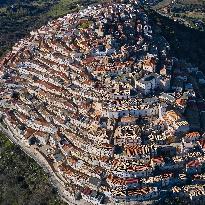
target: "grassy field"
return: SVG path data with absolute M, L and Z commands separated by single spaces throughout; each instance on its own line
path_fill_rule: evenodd
M 44 14 L 42 14 L 48 18 L 56 18 L 60 16 L 63 16 L 69 12 L 73 12 L 77 11 L 84 6 L 86 6 L 95 3 L 99 2 L 101 0 L 59 0 L 58 3 L 54 4 L 47 13 Z

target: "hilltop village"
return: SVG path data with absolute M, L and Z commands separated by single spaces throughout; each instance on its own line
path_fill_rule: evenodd
M 58 183 L 59 191 L 63 198 L 71 204 L 122 204 L 149 201 L 160 201 L 163 197 L 174 196 L 180 197 L 188 204 L 205 204 L 205 159 L 204 155 L 205 149 L 205 104 L 198 87 L 205 84 L 205 78 L 202 72 L 191 65 L 180 62 L 177 58 L 171 57 L 169 43 L 161 36 L 156 35 L 149 23 L 148 17 L 137 1 L 122 1 L 113 2 L 90 6 L 85 9 L 50 22 L 36 31 L 31 32 L 29 37 L 18 42 L 0 63 L 1 86 L 0 111 L 1 129 L 6 130 L 10 133 L 8 137 L 16 142 L 43 166 L 50 167 L 50 174 Z

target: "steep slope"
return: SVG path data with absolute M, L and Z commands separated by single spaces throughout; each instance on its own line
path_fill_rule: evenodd
M 186 107 L 190 107 L 196 110 L 197 118 L 203 116 L 198 114 L 204 109 L 204 101 L 196 103 L 196 99 L 201 94 L 197 84 L 205 85 L 205 77 L 197 68 L 188 66 L 170 55 L 170 47 L 166 39 L 155 32 L 150 25 L 147 14 L 142 8 L 140 3 L 135 1 L 117 1 L 117 3 L 105 3 L 90 6 L 87 8 L 48 22 L 48 24 L 35 31 L 30 32 L 30 36 L 20 41 L 13 46 L 12 51 L 7 54 L 1 62 L 1 91 L 2 98 L 0 99 L 2 130 L 28 154 L 32 156 L 40 165 L 50 173 L 50 177 L 57 187 L 62 198 L 70 204 L 111 204 L 132 202 L 155 201 L 161 202 L 164 198 L 177 195 L 181 196 L 186 195 L 186 202 L 197 203 L 198 199 L 204 200 L 205 195 L 203 183 L 205 161 L 204 156 L 204 145 L 205 141 L 202 127 L 185 116 L 194 117 Z

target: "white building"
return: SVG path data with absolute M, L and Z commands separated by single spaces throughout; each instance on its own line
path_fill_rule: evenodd
M 147 75 L 139 80 L 140 81 L 135 81 L 135 87 L 137 88 L 146 95 L 147 94 L 148 94 L 155 90 L 159 85 L 160 80 L 160 76 L 158 74 L 154 73 Z

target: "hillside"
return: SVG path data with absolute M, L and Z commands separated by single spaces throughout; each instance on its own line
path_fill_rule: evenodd
M 53 0 L 49 1 L 45 0 L 34 0 L 36 1 L 26 0 L 22 1 L 18 0 L 12 0 L 6 1 L 2 0 L 4 1 L 0 1 L 0 57 L 18 40 L 26 36 L 32 30 L 34 30 L 45 24 L 50 20 L 57 17 L 65 15 L 66 13 L 75 11 L 81 7 L 79 6 L 84 6 L 95 2 L 98 0 L 87 0 L 89 1 L 83 0 Z
M 55 188 L 51 184 L 47 176 L 44 172 L 43 169 L 38 166 L 35 161 L 30 158 L 18 147 L 14 145 L 2 134 L 0 134 L 0 204 L 3 205 L 52 205 L 63 205 L 64 203 L 60 201 Z M 56 18 L 74 10 L 77 9 L 77 3 L 82 4 L 95 2 L 93 1 L 83 1 L 79 0 L 75 1 L 67 0 L 52 0 L 54 1 L 40 0 L 0 0 L 0 57 L 4 54 L 20 39 L 24 37 L 32 30 L 34 30 L 45 24 L 50 19 Z
M 54 205 L 63 205 L 64 203 L 58 199 L 57 193 L 55 188 L 51 185 L 48 179 L 48 175 L 44 173 L 44 171 L 37 165 L 35 161 L 28 157 L 24 152 L 20 150 L 20 148 L 14 145 L 0 133 L 0 204 L 3 205 L 37 205 L 35 204 L 42 205 L 47 205 L 45 204 Z
M 169 0 L 163 0 L 156 3 L 153 7 L 153 9 L 162 14 L 168 16 L 174 20 L 186 25 L 186 26 L 200 30 L 205 30 L 205 1 L 203 0 L 173 0 L 175 1 Z
M 163 205 L 163 199 L 177 196 L 186 204 L 196 204 L 200 198 L 205 202 L 205 188 L 202 184 L 205 174 L 205 160 L 204 156 L 205 132 L 204 116 L 205 110 L 205 102 L 200 91 L 200 87 L 205 85 L 205 77 L 199 69 L 181 60 L 188 56 L 184 42 L 194 41 L 189 37 L 195 33 L 183 28 L 173 25 L 170 19 L 163 19 L 154 12 L 143 9 L 141 4 L 134 0 L 124 1 L 116 3 L 110 2 L 90 6 L 77 12 L 70 13 L 60 18 L 50 21 L 14 45 L 11 51 L 1 60 L 1 69 L 0 82 L 2 86 L 0 104 L 0 110 L 1 128 L 13 142 L 39 163 L 49 174 L 52 181 L 58 189 L 60 196 L 69 203 L 84 204 L 103 204 L 114 205 L 127 202 L 158 202 Z M 191 45 L 189 53 L 193 53 L 198 46 Z M 34 203 L 38 204 L 45 199 L 34 198 Z M 203 58 L 203 54 L 200 50 L 196 57 Z M 52 9 L 61 13 L 55 5 Z M 197 41 L 201 38 L 196 32 Z M 40 194 L 35 194 L 35 188 L 32 197 Z M 183 195 L 188 196 L 184 200 Z M 28 185 L 26 191 L 31 187 Z M 41 179 L 42 174 L 37 179 Z
M 153 25 L 158 31 L 161 34 L 167 39 L 170 44 L 172 54 L 181 59 L 185 59 L 186 60 L 194 65 L 198 66 L 204 73 L 205 71 L 205 40 L 204 35 L 205 37 L 205 32 L 199 31 L 186 26 L 185 25 L 178 22 L 176 22 L 169 18 L 165 16 L 163 16 L 151 9 L 148 9 L 147 12 L 148 12 Z
M 0 180 L 0 184 L 4 184 L 0 189 L 0 205 L 12 204 L 10 205 L 17 204 L 21 205 L 24 204 L 50 204 L 55 205 L 64 204 L 57 199 L 56 190 L 52 188 L 48 180 L 48 176 L 44 174 L 43 170 L 37 166 L 35 162 L 28 157 L 17 147 L 9 143 L 4 136 L 1 136 L 1 144 L 0 148 L 1 152 L 0 167 Z M 64 15 L 69 12 L 76 11 L 81 7 L 79 6 L 97 2 L 93 0 L 88 1 L 84 0 L 55 0 L 51 1 L 41 0 L 33 1 L 29 0 L 19 1 L 14 0 L 6 1 L 0 1 L 0 56 L 10 49 L 16 41 L 28 35 L 30 31 L 40 27 L 50 20 Z M 159 15 L 154 12 L 150 11 L 149 18 L 152 19 L 152 23 L 157 25 L 160 30 L 160 34 L 164 35 L 169 42 L 172 49 L 172 54 L 196 64 L 202 71 L 205 67 L 205 45 L 203 37 L 204 33 L 185 27 L 165 17 Z M 199 11 L 196 9 L 190 11 L 191 14 L 185 14 L 189 16 L 194 12 L 194 16 L 198 15 Z M 181 11 L 174 12 L 181 17 L 183 15 Z M 159 4 L 156 8 L 162 10 L 163 6 Z M 180 5 L 185 4 L 183 1 Z M 203 21 L 203 16 L 201 17 Z

